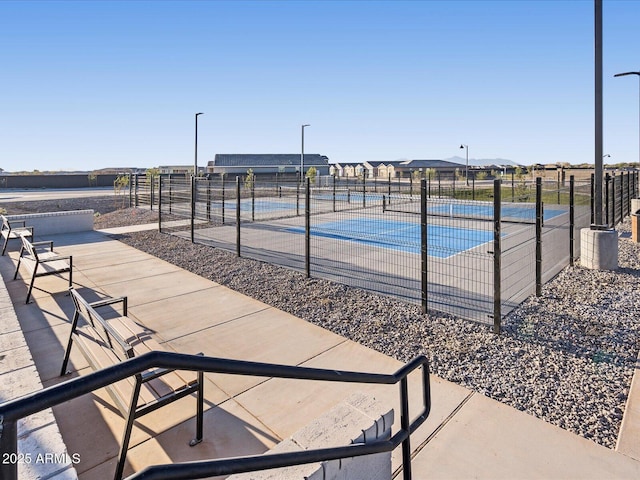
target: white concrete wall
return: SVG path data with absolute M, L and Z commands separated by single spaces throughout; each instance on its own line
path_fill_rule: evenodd
M 66 233 L 88 231 L 93 230 L 94 226 L 94 210 L 78 210 L 76 211 L 66 211 L 16 215 L 8 215 L 7 217 L 10 221 L 15 220 L 25 221 L 26 226 L 33 226 L 35 235 L 40 238 L 44 235 L 48 235 Z
M 614 230 L 592 230 L 588 228 L 581 229 L 581 253 L 580 262 L 582 266 L 589 269 L 606 270 L 617 270 L 618 266 L 618 233 Z
M 384 411 L 383 406 L 372 397 L 358 392 L 352 396 L 274 447 L 266 454 L 271 454 L 340 446 L 346 446 L 352 443 L 362 443 L 377 440 L 385 440 L 390 438 L 394 415 L 393 410 Z M 227 480 L 391 480 L 391 452 L 316 463 L 233 475 Z

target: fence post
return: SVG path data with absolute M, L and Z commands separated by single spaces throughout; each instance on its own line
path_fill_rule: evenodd
M 306 277 L 310 279 L 310 214 L 311 210 L 310 205 L 310 179 L 307 177 L 305 181 L 305 267 Z
M 475 173 L 473 173 L 472 178 L 472 200 L 475 200 Z
M 574 254 L 575 226 L 575 179 L 572 174 L 570 177 L 569 204 L 569 246 L 570 265 L 573 266 L 574 264 Z
M 131 208 L 133 205 L 133 201 L 132 197 L 133 193 L 133 177 L 132 173 L 129 173 L 129 207 Z
M 158 229 L 159 233 L 162 233 L 162 178 L 163 177 L 159 176 L 158 181 Z
M 155 181 L 154 176 L 152 173 L 149 177 L 150 187 L 150 210 L 153 211 L 154 197 L 154 187 Z
M 389 198 L 391 195 L 391 175 L 389 172 L 388 177 L 388 192 Z
M 514 203 L 515 201 L 515 171 L 512 170 L 511 175 L 511 202 Z
M 139 177 L 136 173 L 135 180 L 135 189 L 134 193 L 135 203 L 135 207 L 138 207 L 139 205 Z
M 494 294 L 493 317 L 493 333 L 500 334 L 501 329 L 501 179 L 494 179 L 494 268 Z
M 591 173 L 590 180 L 590 210 L 591 214 L 590 217 L 590 224 L 593 225 L 595 221 L 595 205 L 594 201 L 595 197 L 595 175 Z
M 252 222 L 255 221 L 255 187 L 256 179 L 253 175 L 252 179 L 250 187 L 251 187 L 251 218 Z
M 334 174 L 333 179 L 332 199 L 333 207 L 333 212 L 336 212 L 336 177 Z
M 607 226 L 611 226 L 609 214 L 610 206 L 610 194 L 611 178 L 609 174 L 610 173 L 606 173 L 605 178 L 605 221 Z M 611 194 L 611 195 L 615 196 L 615 185 Z M 614 209 L 614 217 L 615 215 L 615 208 Z M 615 202 L 613 202 L 614 206 L 615 206 Z
M 1 431 L 0 440 L 0 454 L 5 461 L 0 462 L 0 478 L 7 480 L 18 480 L 18 463 L 17 459 L 14 460 L 13 456 L 17 456 L 18 452 L 17 443 L 17 420 L 12 420 L 5 418 L 0 418 L 0 427 Z
M 195 176 L 191 176 L 191 207 L 190 232 L 191 242 L 194 243 L 194 232 L 195 212 L 195 207 L 196 203 L 195 194 Z
M 300 184 L 299 181 L 296 185 L 296 216 L 299 216 L 299 206 L 300 188 Z
M 366 175 L 367 174 L 363 173 L 363 189 L 362 194 L 363 196 L 362 200 L 362 204 L 363 208 L 366 208 Z
M 222 189 L 222 194 L 221 192 L 222 197 L 221 202 L 221 221 L 224 226 L 225 222 L 225 181 L 224 177 L 225 176 L 221 177 Z
M 172 192 L 172 183 L 171 174 L 169 174 L 168 177 L 169 195 L 169 212 L 171 215 L 172 211 L 172 199 L 173 201 Z
M 207 221 L 210 222 L 211 218 L 211 180 L 207 178 L 207 202 L 206 211 Z
M 422 312 L 426 314 L 428 305 L 428 257 L 427 212 L 427 193 L 426 180 L 422 178 L 420 188 L 420 195 L 421 205 L 420 209 L 421 215 L 421 288 L 422 292 L 421 296 L 422 304 Z
M 537 176 L 536 181 L 536 256 L 536 296 L 542 296 L 542 233 L 543 219 L 542 196 L 542 178 Z
M 631 205 L 630 207 L 631 201 L 631 181 L 630 183 L 631 178 L 631 174 L 629 171 L 626 176 L 626 185 L 627 195 L 626 197 L 627 201 L 625 202 L 626 210 L 625 208 L 626 214 L 625 216 L 629 216 L 631 212 Z
M 617 223 L 623 222 L 622 221 L 624 217 L 624 205 L 625 189 L 625 185 L 624 172 L 621 172 L 620 175 L 620 187 L 619 185 L 620 191 L 620 213 L 619 222 Z
M 239 258 L 241 255 L 241 245 L 240 234 L 241 210 L 240 192 L 241 194 L 240 183 L 240 178 L 238 175 L 236 178 L 236 253 Z

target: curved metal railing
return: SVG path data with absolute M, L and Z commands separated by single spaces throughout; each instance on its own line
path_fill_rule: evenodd
M 428 359 L 423 356 L 418 356 L 392 374 L 384 374 L 334 370 L 253 362 L 157 351 L 148 353 L 87 375 L 81 376 L 20 398 L 0 404 L 0 457 L 17 453 L 17 423 L 20 419 L 127 378 L 151 368 L 161 368 L 255 376 L 339 382 L 377 384 L 400 384 L 401 429 L 388 440 L 330 448 L 280 454 L 251 456 L 154 466 L 148 467 L 127 479 L 191 479 L 261 470 L 391 451 L 402 444 L 403 479 L 411 479 L 411 463 L 410 436 L 428 417 L 431 406 Z M 411 422 L 409 415 L 408 375 L 422 366 L 423 411 Z M 0 478 L 7 480 L 18 480 L 17 464 L 0 464 Z

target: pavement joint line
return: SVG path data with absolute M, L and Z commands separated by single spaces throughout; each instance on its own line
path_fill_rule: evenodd
M 15 368 L 11 370 L 6 372 L 0 373 L 0 379 L 4 375 L 32 368 L 35 368 L 35 363 L 32 363 L 21 367 Z M 1 401 L 0 403 L 2 403 L 5 401 L 13 400 L 16 398 L 12 398 L 12 399 Z M 26 396 L 29 395 L 34 392 L 30 392 L 22 396 Z M 18 398 L 22 398 L 20 397 L 15 397 Z M 23 346 L 20 347 L 24 347 L 24 344 Z M 28 344 L 27 347 L 28 349 Z M 33 391 L 35 392 L 36 390 Z
M 55 478 L 62 473 L 74 468 L 73 465 L 68 465 L 64 467 L 41 477 L 39 477 L 39 480 L 49 480 Z
M 56 421 L 54 417 L 52 421 L 48 423 L 39 425 L 34 428 L 28 429 L 29 430 L 26 429 L 20 432 L 18 436 L 19 439 L 25 438 L 30 435 L 30 434 L 46 428 L 52 425 L 56 425 Z M 49 409 L 42 411 L 45 412 L 48 410 L 52 410 L 50 406 Z M 27 418 L 29 417 L 25 417 L 23 418 Z
M 471 399 L 476 393 L 475 391 L 471 391 L 460 403 L 441 423 L 426 439 L 415 448 L 411 455 L 412 461 L 426 446 L 453 418 Z M 399 469 L 401 470 L 401 466 Z
M 174 341 L 195 334 L 224 325 L 228 324 L 235 321 L 245 318 L 249 316 L 269 310 L 275 308 L 268 305 L 258 310 L 235 317 L 217 324 L 208 326 L 192 332 L 175 337 L 170 339 L 164 340 L 163 337 L 157 333 L 155 334 L 159 339 L 163 339 L 161 343 L 165 343 Z M 139 304 L 132 307 L 133 308 L 140 305 L 147 305 L 145 304 Z M 148 302 L 149 304 L 154 302 Z
M 343 340 L 336 344 L 314 355 L 307 359 L 302 362 L 299 363 L 298 366 L 304 366 L 304 364 L 338 347 L 350 341 L 350 340 L 346 338 L 341 336 Z
M 176 298 L 193 293 L 202 292 L 207 290 L 214 289 L 218 287 L 218 285 L 212 285 L 212 286 L 173 295 L 169 296 L 162 297 L 161 299 L 146 301 L 148 302 L 136 303 L 132 303 L 129 299 L 128 307 L 133 308 L 151 304 L 161 301 Z M 129 281 L 125 280 L 106 284 L 102 284 L 102 286 L 107 287 L 111 285 L 115 285 L 123 283 L 129 283 Z M 129 295 L 125 295 L 130 299 L 132 297 Z M 105 295 L 109 295 L 106 292 Z

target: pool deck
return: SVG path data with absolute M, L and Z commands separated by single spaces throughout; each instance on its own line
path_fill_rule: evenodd
M 390 373 L 402 366 L 398 361 L 126 245 L 106 235 L 155 228 L 155 225 L 50 236 L 58 252 L 73 255 L 75 288 L 101 296 L 129 296 L 129 315 L 150 329 L 167 350 L 227 358 L 334 369 Z M 461 478 L 601 478 L 640 479 L 640 382 L 636 375 L 616 452 L 450 382 L 431 375 L 433 409 L 427 421 L 412 437 L 414 479 Z M 398 394 L 396 386 L 368 386 L 211 374 L 205 376 L 205 440 L 194 448 L 186 446 L 194 431 L 195 402 L 186 398 L 136 421 L 125 474 L 156 464 L 263 453 L 356 391 L 364 391 L 398 412 Z M 7 289 L 0 289 L 3 326 L 0 330 L 2 399 L 8 400 L 64 381 L 58 375 L 74 309 L 63 278 L 47 277 L 37 279 L 33 302 L 25 306 L 26 284 L 21 277 L 12 281 L 17 255 L 15 245 L 0 261 L 0 271 Z M 80 461 L 36 478 L 73 478 L 74 470 L 82 480 L 110 478 L 124 423 L 107 394 L 101 390 L 52 408 L 68 454 L 76 454 Z M 417 376 L 410 377 L 411 412 L 418 412 L 421 393 Z M 73 377 L 90 371 L 84 359 L 74 351 L 71 356 Z M 18 355 L 32 359 L 31 367 L 14 362 Z M 392 456 L 394 469 L 400 466 L 399 448 Z M 5 324 L 10 311 L 15 313 L 16 324 Z M 20 389 L 8 379 L 21 377 Z M 39 448 L 51 448 L 42 440 Z M 25 448 L 38 448 L 25 443 Z

